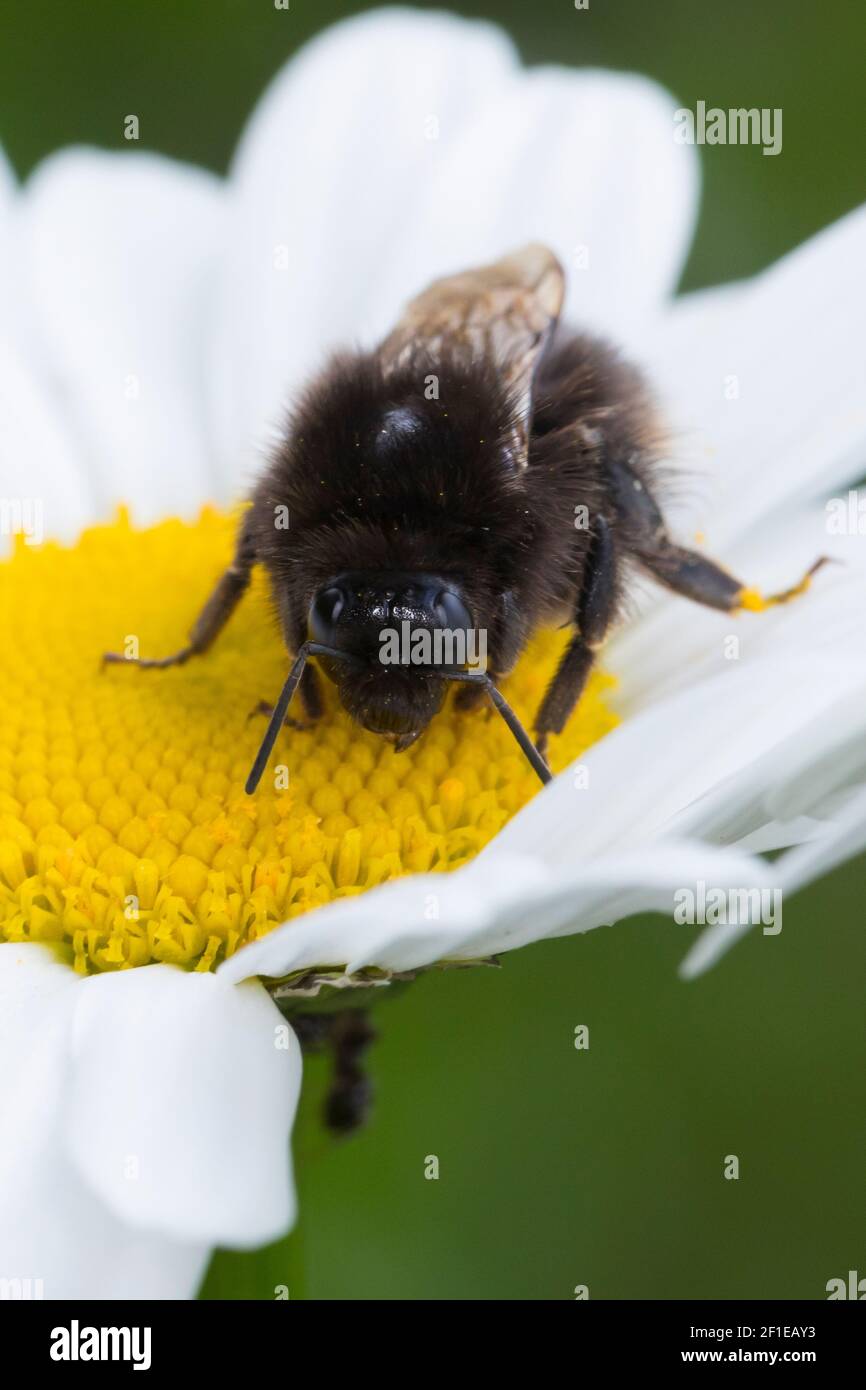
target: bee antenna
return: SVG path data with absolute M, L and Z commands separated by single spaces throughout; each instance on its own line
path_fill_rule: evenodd
M 549 784 L 553 778 L 550 768 L 518 718 L 501 693 L 490 678 L 486 676 L 486 691 L 496 709 L 503 719 L 524 754 L 543 785 Z
M 351 655 L 317 642 L 307 641 L 299 649 L 273 711 L 265 734 L 245 785 L 245 793 L 251 796 L 255 792 L 267 765 L 277 737 L 302 676 L 308 657 L 315 655 L 324 655 L 336 659 L 350 661 L 355 660 Z
M 549 767 L 515 713 L 486 672 L 441 668 L 434 668 L 435 674 L 445 679 L 458 681 L 469 684 L 482 684 L 494 707 L 503 719 L 530 764 L 544 786 L 552 780 L 552 774 Z
M 245 786 L 246 793 L 251 796 L 256 790 L 269 760 L 277 737 L 302 676 L 307 659 L 313 655 L 326 655 L 334 659 L 352 661 L 353 657 L 349 654 L 316 642 L 308 641 L 301 646 L 286 679 Z M 469 684 L 482 684 L 494 707 L 503 719 L 530 764 L 542 783 L 546 785 L 553 779 L 551 771 L 517 716 L 487 673 L 453 668 L 434 668 L 432 673 L 443 679 Z

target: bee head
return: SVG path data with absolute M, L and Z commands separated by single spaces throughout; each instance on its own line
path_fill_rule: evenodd
M 318 658 L 326 675 L 336 684 L 343 706 L 353 719 L 370 731 L 393 738 L 403 748 L 421 734 L 443 703 L 447 682 L 436 675 L 436 667 L 464 666 L 476 653 L 472 615 L 457 581 L 425 573 L 353 573 L 340 574 L 319 588 L 309 608 L 308 637 L 346 655 L 348 662 L 329 657 Z

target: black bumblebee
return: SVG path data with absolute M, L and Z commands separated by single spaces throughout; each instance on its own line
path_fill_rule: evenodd
M 245 789 L 254 793 L 296 689 L 311 722 L 323 712 L 319 675 L 309 658 L 336 684 L 343 707 L 358 723 L 405 748 L 420 736 L 440 708 L 450 682 L 459 681 L 458 705 L 468 709 L 487 695 L 502 714 L 543 782 L 551 777 L 544 758 L 548 737 L 562 730 L 581 694 L 598 651 L 620 614 L 630 568 L 645 572 L 679 594 L 725 612 L 785 601 L 804 590 L 821 559 L 793 589 L 763 600 L 715 563 L 670 539 L 656 496 L 665 437 L 654 400 L 641 374 L 605 342 L 558 327 L 565 282 L 561 265 L 549 248 L 533 243 L 494 264 L 439 280 L 412 302 L 391 334 L 375 351 L 338 355 L 308 389 L 255 489 L 240 527 L 234 559 L 198 618 L 186 647 L 171 656 L 138 662 L 147 668 L 174 665 L 208 649 L 241 598 L 256 562 L 266 566 L 285 641 L 294 661 Z M 533 742 L 495 685 L 510 671 L 536 627 L 570 623 L 574 633 L 536 713 Z M 485 634 L 487 669 L 469 669 L 465 663 L 383 664 L 382 633 L 408 624 L 408 632 Z

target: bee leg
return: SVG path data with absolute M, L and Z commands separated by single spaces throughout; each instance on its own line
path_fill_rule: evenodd
M 283 726 L 298 731 L 306 731 L 312 728 L 323 712 L 323 704 L 320 685 L 316 671 L 308 664 L 304 670 L 299 688 L 299 694 L 307 716 L 305 720 L 299 720 L 287 715 L 283 722 Z M 248 713 L 247 720 L 260 716 L 270 717 L 274 711 L 274 705 L 263 699 Z
M 405 751 L 415 743 L 424 731 L 423 729 L 394 737 L 391 741 L 394 748 L 395 752 L 399 753 Z
M 160 669 L 183 664 L 192 656 L 205 653 L 226 624 L 248 586 L 255 557 L 247 530 L 243 528 L 239 537 L 233 562 L 220 578 L 190 632 L 188 644 L 173 654 L 160 658 L 127 657 L 124 653 L 108 652 L 103 655 L 103 664 L 130 664 L 145 669 Z
M 308 664 L 305 668 L 299 688 L 299 693 L 307 719 L 307 726 L 318 721 L 324 711 L 324 705 L 320 679 L 316 669 Z
M 828 557 L 820 557 L 806 572 L 799 581 L 786 590 L 766 596 L 745 584 L 712 560 L 690 549 L 674 544 L 668 536 L 663 516 L 649 488 L 626 462 L 611 464 L 610 480 L 622 521 L 632 536 L 632 544 L 637 560 L 655 579 L 673 591 L 698 603 L 724 612 L 759 611 L 788 602 L 807 591 L 815 573 L 829 562 Z
M 463 712 L 474 710 L 486 700 L 486 691 L 484 686 L 480 684 L 470 684 L 461 687 L 457 692 L 454 699 L 454 709 Z M 498 681 L 498 677 L 492 670 L 489 674 L 494 682 Z M 492 713 L 491 707 L 487 705 L 484 713 Z
M 544 756 L 549 735 L 561 733 L 583 691 L 598 650 L 603 643 L 616 612 L 618 591 L 616 555 L 609 526 L 602 516 L 597 516 L 576 612 L 577 631 L 563 654 L 558 668 L 544 696 L 535 721 L 537 749 Z
M 372 1096 L 372 1085 L 364 1069 L 363 1055 L 378 1035 L 364 1009 L 349 1009 L 335 1015 L 330 1034 L 330 1042 L 333 1050 L 334 1068 L 331 1086 L 325 1102 L 325 1122 L 328 1129 L 337 1134 L 346 1135 L 360 1128 L 368 1117 Z
M 787 589 L 770 595 L 763 595 L 756 589 L 746 585 L 715 562 L 686 548 L 677 546 L 665 539 L 659 539 L 654 549 L 640 553 L 641 563 L 653 577 L 673 591 L 703 605 L 730 613 L 745 611 L 759 612 L 789 602 L 807 591 L 815 574 L 831 560 L 823 556 L 813 563 L 798 582 Z
M 304 1053 L 317 1053 L 327 1048 L 332 1052 L 334 1069 L 324 1108 L 325 1124 L 332 1133 L 345 1135 L 359 1128 L 367 1118 L 373 1089 L 363 1069 L 362 1056 L 378 1034 L 363 1009 L 348 1009 L 334 1014 L 293 1014 L 291 1021 Z
M 247 721 L 259 716 L 264 716 L 270 718 L 274 711 L 274 705 L 263 699 L 248 713 Z M 283 726 L 299 731 L 306 731 L 312 727 L 311 723 L 295 719 L 287 715 L 283 722 Z

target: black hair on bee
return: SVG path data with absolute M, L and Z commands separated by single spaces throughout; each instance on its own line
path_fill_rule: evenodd
M 566 279 L 560 263 L 548 248 L 533 243 L 491 265 L 440 279 L 410 303 L 394 330 L 376 350 L 338 354 L 304 393 L 255 489 L 240 527 L 234 560 L 207 602 L 184 648 L 169 657 L 138 661 L 145 668 L 179 664 L 209 648 L 241 597 L 257 562 L 269 573 L 276 613 L 293 663 L 245 787 L 254 793 L 296 691 L 311 722 L 323 709 L 319 672 L 335 684 L 342 705 L 357 723 L 405 748 L 421 736 L 441 707 L 450 683 L 461 685 L 456 703 L 466 710 L 486 695 L 505 720 L 542 782 L 551 778 L 545 757 L 548 738 L 562 731 L 585 686 L 597 654 L 621 614 L 630 570 L 643 571 L 677 593 L 722 612 L 783 602 L 804 591 L 823 558 L 792 588 L 763 600 L 712 560 L 671 539 L 658 500 L 665 436 L 655 402 L 642 374 L 605 341 L 558 326 Z M 497 688 L 538 626 L 569 623 L 573 633 L 538 709 L 533 742 Z M 397 630 L 422 638 L 461 638 L 458 660 L 383 661 L 383 634 Z M 479 632 L 485 636 L 486 666 L 473 665 L 462 655 Z M 275 523 L 288 509 L 289 530 Z

